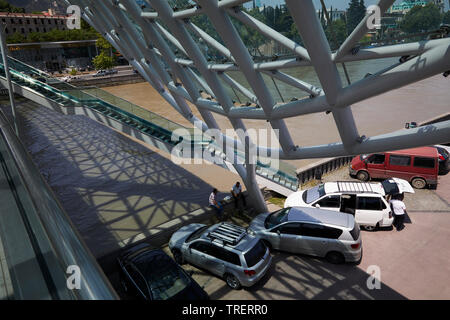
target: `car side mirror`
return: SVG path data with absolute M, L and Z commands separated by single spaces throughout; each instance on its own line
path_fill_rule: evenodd
M 320 208 L 320 204 L 315 204 L 315 206 L 316 208 Z
M 275 232 L 279 235 L 281 235 L 281 233 L 279 229 Z

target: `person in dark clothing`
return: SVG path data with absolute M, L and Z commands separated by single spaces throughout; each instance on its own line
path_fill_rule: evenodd
M 394 226 L 396 227 L 397 231 L 400 231 L 404 229 L 404 220 L 407 213 L 405 204 L 403 203 L 404 195 L 402 194 L 395 194 L 390 201 L 391 210 L 392 210 L 394 217 Z
M 246 206 L 246 200 L 242 192 L 242 188 L 240 184 L 240 182 L 236 182 L 236 183 L 232 188 L 231 193 L 234 199 L 235 203 L 235 208 L 238 209 L 238 204 L 240 199 L 242 199 L 242 201 L 245 208 Z

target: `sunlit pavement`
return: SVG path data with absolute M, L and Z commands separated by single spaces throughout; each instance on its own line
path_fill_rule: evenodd
M 228 288 L 223 280 L 189 265 L 182 265 L 185 269 L 194 271 L 194 278 L 208 293 L 212 299 L 266 300 L 281 299 L 450 299 L 450 210 L 449 205 L 441 194 L 440 190 L 448 190 L 450 175 L 440 177 L 440 184 L 437 190 L 416 190 L 415 195 L 408 195 L 405 200 L 409 213 L 409 220 L 405 228 L 399 232 L 394 229 L 379 230 L 374 232 L 362 231 L 364 253 L 360 265 L 333 265 L 322 259 L 279 252 L 273 252 L 273 264 L 268 274 L 254 287 L 236 291 Z M 370 266 L 369 272 L 379 269 L 380 289 L 376 289 L 375 282 L 367 272 Z M 345 177 L 345 169 L 323 179 L 329 181 Z M 431 207 L 440 210 L 432 211 L 426 209 Z M 374 288 L 369 289 L 367 282 Z

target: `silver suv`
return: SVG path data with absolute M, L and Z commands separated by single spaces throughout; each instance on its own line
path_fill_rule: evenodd
M 279 250 L 321 257 L 325 257 L 329 261 L 333 263 L 354 262 L 359 262 L 362 257 L 362 245 L 359 226 L 355 221 L 352 215 L 332 211 L 313 208 L 293 207 L 288 207 L 272 213 L 264 213 L 259 215 L 251 222 L 248 233 L 261 237 L 269 247 Z
M 250 287 L 260 280 L 266 273 L 271 265 L 272 259 L 269 250 L 260 238 L 248 234 L 245 228 L 224 222 L 210 226 L 202 224 L 191 224 L 183 227 L 173 234 L 169 242 L 169 247 L 174 257 L 175 261 L 181 264 L 187 262 L 200 268 L 205 269 L 214 274 L 225 279 L 227 285 L 233 289 L 240 289 L 241 286 Z

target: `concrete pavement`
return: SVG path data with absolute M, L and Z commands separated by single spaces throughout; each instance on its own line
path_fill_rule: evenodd
M 450 299 L 450 208 L 445 198 L 449 193 L 444 194 L 450 185 L 449 181 L 450 175 L 440 177 L 440 184 L 436 190 L 416 190 L 415 195 L 409 195 L 405 199 L 409 214 L 410 222 L 406 223 L 406 228 L 399 232 L 391 228 L 372 232 L 362 231 L 363 247 L 363 259 L 359 265 L 333 265 L 322 259 L 274 251 L 273 265 L 266 276 L 252 288 L 235 291 L 228 288 L 223 280 L 209 274 L 190 265 L 183 265 L 185 269 L 194 271 L 194 279 L 203 286 L 212 299 L 258 300 L 345 299 Z M 367 286 L 368 280 L 373 283 L 369 273 L 375 268 L 380 271 L 381 289 L 371 289 Z M 346 167 L 325 177 L 324 181 L 350 180 Z M 249 221 L 233 217 L 232 222 L 245 226 Z M 274 212 L 278 207 L 271 204 L 269 209 Z

